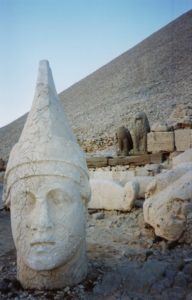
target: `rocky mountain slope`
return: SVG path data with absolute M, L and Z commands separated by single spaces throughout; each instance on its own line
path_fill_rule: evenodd
M 107 138 L 114 135 L 114 132 L 118 126 L 123 125 L 128 126 L 131 130 L 133 115 L 139 111 L 145 111 L 151 124 L 156 120 L 165 121 L 175 107 L 177 103 L 191 103 L 192 97 L 192 11 L 189 11 L 140 43 L 101 68 L 61 93 L 59 96 L 69 117 L 71 125 L 79 140 L 89 140 L 94 142 L 100 138 Z M 12 145 L 18 140 L 21 131 L 27 115 L 0 129 L 0 157 L 7 158 Z

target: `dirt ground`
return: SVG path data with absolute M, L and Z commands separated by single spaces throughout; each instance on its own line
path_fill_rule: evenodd
M 16 254 L 12 238 L 10 224 L 10 216 L 8 211 L 0 211 L 0 299 L 13 299 L 17 300 L 22 299 L 77 299 L 94 300 L 98 299 L 139 300 L 144 299 L 148 300 L 163 299 L 172 300 L 183 299 L 192 300 L 192 247 L 188 245 L 173 243 L 169 243 L 155 236 L 152 228 L 147 227 L 144 223 L 143 218 L 142 208 L 136 206 L 131 213 L 127 213 L 100 211 L 89 211 L 87 226 L 87 249 L 89 265 L 87 278 L 80 284 L 74 287 L 67 287 L 61 290 L 51 291 L 23 290 L 16 278 Z

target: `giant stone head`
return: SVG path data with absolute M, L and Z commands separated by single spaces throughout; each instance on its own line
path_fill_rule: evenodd
M 86 210 L 90 195 L 90 190 L 88 174 L 85 157 L 80 149 L 72 132 L 69 127 L 63 108 L 57 95 L 48 62 L 40 61 L 39 72 L 34 100 L 20 139 L 11 152 L 5 176 L 4 201 L 11 209 L 11 220 L 13 236 L 17 252 L 17 275 L 23 286 L 27 288 L 52 289 L 76 284 L 86 276 L 87 268 L 85 240 Z

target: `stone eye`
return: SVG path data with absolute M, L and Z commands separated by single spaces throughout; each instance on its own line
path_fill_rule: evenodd
M 56 205 L 60 205 L 66 203 L 68 200 L 66 195 L 63 190 L 59 189 L 55 189 L 48 192 L 50 193 L 47 194 L 47 198 L 50 204 L 51 203 Z
M 36 198 L 35 200 L 35 195 L 32 193 L 27 191 L 25 194 L 26 200 L 25 198 L 26 202 L 26 205 L 31 208 L 33 208 L 35 206 Z

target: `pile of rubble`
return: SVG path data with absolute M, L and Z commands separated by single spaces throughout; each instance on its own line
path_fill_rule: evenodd
M 89 153 L 94 153 L 102 150 L 107 149 L 115 144 L 115 136 L 113 136 L 105 135 L 105 136 L 98 138 L 89 139 L 85 140 L 78 140 L 79 143 L 84 152 Z
M 135 205 L 136 201 L 141 200 L 144 206 L 144 220 L 154 228 L 157 235 L 171 241 L 175 241 L 181 239 L 188 243 L 192 243 L 191 235 L 192 227 L 192 149 L 188 149 L 183 153 L 172 158 L 171 160 L 159 165 L 154 164 L 142 167 L 132 168 L 127 168 L 123 167 L 118 170 L 114 168 L 90 170 L 90 180 L 92 195 L 89 205 L 89 209 L 97 209 L 116 210 L 128 212 L 132 210 Z

